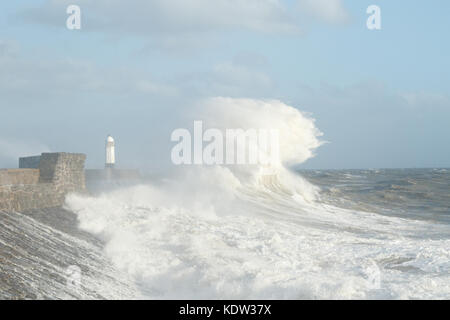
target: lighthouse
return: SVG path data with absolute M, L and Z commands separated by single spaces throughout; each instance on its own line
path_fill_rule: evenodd
M 114 168 L 115 162 L 115 143 L 113 137 L 110 135 L 108 135 L 106 141 L 106 157 L 105 168 Z

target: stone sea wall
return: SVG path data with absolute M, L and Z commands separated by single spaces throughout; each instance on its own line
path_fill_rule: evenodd
M 39 157 L 20 158 L 19 163 L 20 169 L 8 169 L 0 170 L 0 211 L 21 211 L 62 206 L 67 193 L 72 192 L 86 192 L 84 169 L 86 157 L 84 154 L 61 153 L 44 153 Z
M 92 181 L 115 180 L 135 180 L 141 178 L 139 170 L 129 169 L 120 169 L 107 168 L 103 169 L 89 169 L 85 170 L 86 181 L 88 182 Z
M 23 157 L 19 158 L 19 168 L 31 168 L 38 169 L 39 167 L 41 156 L 33 156 L 29 157 Z
M 31 184 L 37 184 L 39 181 L 39 169 L 0 169 L 0 186 L 9 185 L 24 184 L 28 185 Z

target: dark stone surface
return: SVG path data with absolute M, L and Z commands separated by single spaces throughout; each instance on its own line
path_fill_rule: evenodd
M 39 167 L 40 160 L 40 156 L 31 156 L 29 157 L 23 157 L 19 158 L 19 168 L 27 168 L 38 169 Z

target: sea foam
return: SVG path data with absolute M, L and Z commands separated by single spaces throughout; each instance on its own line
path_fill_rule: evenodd
M 272 298 L 288 299 L 414 298 L 450 298 L 450 240 L 419 239 L 415 234 L 424 233 L 431 227 L 428 223 L 339 208 L 321 202 L 319 189 L 289 169 L 289 165 L 303 162 L 312 156 L 320 143 L 320 131 L 314 126 L 314 120 L 294 108 L 280 102 L 245 99 L 215 98 L 200 102 L 195 112 L 216 128 L 275 128 L 280 130 L 280 163 L 272 167 L 250 166 L 189 166 L 182 168 L 177 176 L 158 183 L 149 183 L 105 192 L 97 196 L 69 195 L 66 200 L 66 207 L 78 215 L 79 227 L 101 237 L 106 243 L 104 251 L 115 267 L 131 276 L 144 297 L 155 299 L 173 298 L 202 299 L 261 299 Z

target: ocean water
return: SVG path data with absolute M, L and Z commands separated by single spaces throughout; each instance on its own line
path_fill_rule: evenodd
M 208 102 L 202 111 L 215 121 L 214 127 L 275 127 L 280 129 L 280 164 L 271 166 L 184 166 L 159 179 L 149 179 L 137 185 L 125 185 L 110 183 L 88 196 L 73 194 L 66 197 L 65 214 L 18 216 L 5 224 L 0 233 L 0 245 L 12 251 L 11 238 L 17 239 L 20 249 L 0 258 L 7 262 L 0 265 L 8 277 L 0 278 L 0 291 L 14 296 L 15 283 L 20 283 L 22 289 L 36 294 L 43 282 L 46 289 L 45 297 L 179 299 L 450 299 L 450 169 L 335 170 L 315 171 L 293 170 L 290 164 L 304 162 L 320 149 L 320 134 L 310 117 L 282 103 L 241 99 L 219 98 Z M 81 285 L 76 294 L 64 287 L 64 277 L 59 276 L 69 265 L 79 265 L 81 270 Z M 33 244 L 43 237 L 46 241 L 42 255 Z M 34 241 L 19 241 L 22 230 L 26 230 L 27 237 Z M 72 222 L 61 223 L 68 212 Z M 33 261 L 35 269 L 29 270 L 29 261 Z M 39 266 L 45 266 L 43 276 Z
M 343 207 L 375 212 L 389 216 L 394 216 L 409 219 L 413 219 L 445 224 L 450 224 L 450 170 L 442 168 L 434 169 L 389 169 L 355 170 L 327 170 L 315 171 L 311 170 L 299 171 L 303 176 L 316 185 L 320 186 L 322 200 Z
M 143 185 L 108 192 L 97 197 L 83 198 L 75 195 L 68 198 L 68 205 L 78 216 L 81 229 L 97 234 L 106 241 L 105 252 L 115 267 L 133 278 L 143 297 L 152 299 L 177 298 L 207 299 L 211 298 L 268 299 L 393 299 L 450 298 L 450 226 L 449 171 L 444 169 L 414 170 L 319 171 L 306 171 L 290 176 L 291 184 L 296 182 L 303 188 L 309 188 L 306 196 L 295 192 L 277 176 L 263 175 L 250 186 L 242 186 L 224 169 L 211 168 L 206 177 L 228 181 L 222 190 L 212 183 L 188 192 L 169 183 L 157 186 Z M 172 193 L 177 200 L 165 199 L 166 193 Z M 198 172 L 191 175 L 202 178 Z

